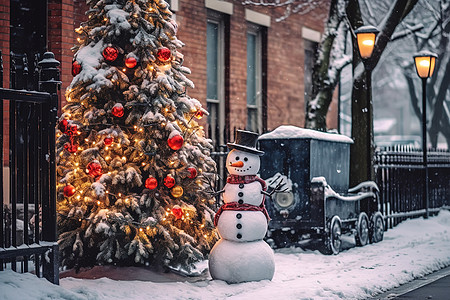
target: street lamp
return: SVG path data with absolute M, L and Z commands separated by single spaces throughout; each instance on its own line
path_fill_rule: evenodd
M 427 51 L 422 51 L 413 56 L 417 73 L 422 80 L 422 138 L 423 158 L 423 162 L 425 173 L 424 200 L 425 208 L 426 212 L 425 214 L 425 218 L 428 218 L 429 214 L 429 206 L 428 183 L 428 178 L 427 155 L 427 142 L 426 119 L 426 84 L 427 78 L 431 77 L 434 71 L 435 63 L 437 55 L 431 52 Z
M 367 180 L 373 180 L 372 170 L 373 168 L 373 153 L 372 140 L 373 136 L 372 131 L 372 122 L 373 118 L 372 111 L 371 82 L 371 72 L 372 70 L 369 61 L 374 49 L 376 36 L 379 32 L 377 28 L 373 26 L 361 26 L 353 32 L 356 34 L 358 49 L 364 65 L 366 76 L 366 84 L 367 106 L 367 125 L 367 160 L 368 164 L 367 169 Z

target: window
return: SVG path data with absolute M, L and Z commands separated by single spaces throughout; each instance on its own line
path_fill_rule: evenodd
M 312 90 L 313 87 L 312 82 L 312 77 L 315 60 L 315 54 L 317 50 L 318 44 L 317 42 L 312 41 L 304 39 L 305 58 L 304 63 L 304 97 L 305 103 L 310 100 L 313 91 Z
M 263 133 L 262 110 L 262 46 L 261 27 L 249 23 L 249 28 L 247 34 L 247 124 L 246 129 L 252 131 L 260 133 Z
M 207 130 L 208 136 L 213 142 L 216 148 L 220 145 L 224 144 L 225 120 L 225 101 L 224 74 L 225 70 L 224 63 L 224 21 L 222 15 L 216 12 L 208 11 L 207 32 L 207 108 L 209 113 L 208 120 L 208 128 Z

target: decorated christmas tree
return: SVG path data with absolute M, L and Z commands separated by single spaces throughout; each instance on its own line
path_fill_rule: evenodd
M 207 114 L 198 100 L 188 97 L 185 89 L 194 85 L 186 76 L 191 71 L 183 65 L 183 55 L 178 51 L 184 44 L 176 38 L 177 25 L 172 19 L 168 4 L 162 0 L 88 0 L 88 20 L 77 29 L 79 45 L 73 48 L 75 53 L 72 68 L 73 81 L 66 91 L 67 103 L 59 120 L 57 143 L 58 163 L 57 167 L 58 191 L 57 207 L 58 211 L 59 241 L 63 265 L 76 268 L 111 263 L 124 265 L 139 264 L 164 266 L 186 270 L 196 261 L 203 259 L 217 239 L 213 224 L 213 199 L 208 192 L 216 163 L 209 157 L 212 146 L 197 121 Z

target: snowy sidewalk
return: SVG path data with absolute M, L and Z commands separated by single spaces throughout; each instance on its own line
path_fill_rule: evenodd
M 277 250 L 275 254 L 276 269 L 273 281 L 254 282 L 230 285 L 220 281 L 212 281 L 209 276 L 188 279 L 172 274 L 158 274 L 142 269 L 127 268 L 123 269 L 110 267 L 96 268 L 97 272 L 85 272 L 92 277 L 107 274 L 111 278 L 83 279 L 70 277 L 62 278 L 60 286 L 55 286 L 30 274 L 18 274 L 11 271 L 0 272 L 0 300 L 31 299 L 140 299 L 278 299 L 364 299 L 385 291 L 450 265 L 450 211 L 441 211 L 438 216 L 425 220 L 421 219 L 407 220 L 395 228 L 386 232 L 384 241 L 363 247 L 350 248 L 336 256 L 325 256 L 316 251 L 304 251 L 300 249 L 287 249 Z

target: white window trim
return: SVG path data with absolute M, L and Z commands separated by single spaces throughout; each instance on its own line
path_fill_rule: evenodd
M 170 7 L 171 11 L 175 11 L 173 12 L 179 11 L 179 0 L 171 0 L 171 5 Z
M 262 44 L 261 28 L 257 25 L 251 24 L 247 24 L 247 34 L 256 34 L 256 53 L 257 51 L 256 57 L 260 59 L 256 59 L 255 71 L 256 79 L 255 77 L 256 85 L 256 105 L 248 105 L 247 103 L 247 108 L 257 109 L 257 128 L 260 133 L 264 132 L 263 131 L 263 125 L 262 102 Z
M 302 27 L 302 38 L 308 40 L 315 42 L 320 43 L 321 39 L 321 33 L 318 31 L 311 29 L 307 27 Z
M 224 144 L 225 112 L 225 58 L 224 47 L 225 49 L 224 40 L 224 23 L 223 18 L 217 13 L 212 12 L 208 13 L 207 22 L 218 24 L 218 70 L 217 95 L 218 99 L 205 99 L 211 103 L 218 103 L 218 110 L 217 121 L 219 125 L 220 130 L 218 139 L 220 144 Z
M 267 27 L 270 27 L 271 25 L 271 17 L 268 15 L 257 12 L 249 9 L 245 9 L 245 18 L 248 22 L 255 23 L 255 24 Z
M 223 13 L 230 15 L 234 14 L 233 13 L 233 4 L 228 2 L 215 0 L 205 0 L 205 7 Z

